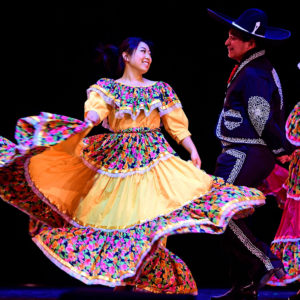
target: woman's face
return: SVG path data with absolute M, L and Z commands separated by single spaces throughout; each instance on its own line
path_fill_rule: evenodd
M 133 51 L 132 55 L 127 55 L 129 54 L 124 53 L 124 59 L 127 63 L 126 65 L 137 70 L 138 71 L 142 74 L 145 74 L 149 69 L 152 62 L 151 52 L 148 45 L 144 42 L 140 42 L 137 48 Z

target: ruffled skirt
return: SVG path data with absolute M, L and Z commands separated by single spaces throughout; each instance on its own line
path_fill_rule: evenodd
M 285 201 L 281 221 L 275 236 L 271 244 L 271 251 L 280 258 L 283 262 L 286 274 L 283 278 L 277 279 L 275 276 L 271 278 L 268 284 L 275 286 L 284 286 L 295 281 L 300 281 L 300 150 L 298 149 L 293 153 L 289 168 L 288 176 L 281 185 L 285 192 Z
M 260 189 L 267 195 L 272 195 L 276 197 L 279 207 L 283 209 L 281 221 L 271 245 L 271 251 L 282 260 L 285 269 L 286 275 L 279 279 L 273 276 L 268 283 L 270 286 L 284 286 L 295 281 L 300 281 L 300 149 L 294 151 L 289 167 L 289 171 L 277 165 Z
M 130 284 L 144 290 L 168 293 L 197 293 L 197 286 L 186 264 L 178 257 L 166 248 L 166 239 L 168 235 L 187 233 L 199 233 L 220 234 L 224 232 L 230 219 L 243 217 L 252 213 L 255 206 L 264 205 L 265 198 L 262 193 L 255 189 L 225 184 L 223 180 L 209 175 L 193 166 L 191 162 L 185 162 L 178 157 L 159 130 L 150 130 L 146 128 L 129 129 L 121 132 L 94 136 L 85 138 L 92 125 L 68 117 L 46 113 L 37 116 L 20 119 L 17 124 L 16 135 L 17 145 L 1 137 L 0 194 L 2 199 L 31 216 L 31 232 L 33 240 L 48 258 L 64 271 L 87 284 L 100 284 L 111 286 Z

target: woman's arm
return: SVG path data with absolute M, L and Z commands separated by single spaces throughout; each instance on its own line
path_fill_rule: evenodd
M 177 108 L 166 114 L 162 116 L 162 121 L 166 130 L 170 135 L 177 143 L 182 145 L 191 155 L 191 159 L 194 165 L 199 168 L 201 167 L 201 160 L 199 156 L 198 152 L 190 136 L 192 136 L 188 130 L 188 120 L 184 112 L 181 108 Z
M 88 99 L 86 100 L 84 105 L 85 111 L 84 118 L 85 116 L 85 121 L 89 121 L 93 123 L 94 126 L 97 125 L 105 119 L 109 114 L 111 107 L 107 105 L 102 96 L 100 92 L 98 93 L 94 91 L 92 91 L 89 95 Z
M 194 165 L 199 168 L 201 167 L 201 160 L 197 150 L 190 136 L 187 136 L 187 137 L 183 139 L 181 143 L 184 148 L 190 153 L 191 159 Z

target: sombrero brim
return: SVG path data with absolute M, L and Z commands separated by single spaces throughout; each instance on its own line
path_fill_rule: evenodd
M 207 9 L 209 16 L 213 18 L 215 20 L 221 23 L 230 27 L 234 27 L 235 28 L 243 31 L 255 37 L 260 38 L 271 40 L 283 40 L 289 38 L 291 34 L 290 31 L 283 29 L 274 27 L 270 27 L 270 26 L 266 27 L 266 31 L 264 36 L 249 32 L 248 30 L 243 28 L 234 22 L 234 19 L 231 18 L 223 14 L 219 13 L 217 13 L 209 9 Z

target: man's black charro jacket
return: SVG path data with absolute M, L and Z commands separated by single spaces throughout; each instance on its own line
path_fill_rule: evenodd
M 223 144 L 231 143 L 236 144 L 246 144 L 265 145 L 276 155 L 290 154 L 294 147 L 287 141 L 285 133 L 285 119 L 284 104 L 281 85 L 279 78 L 275 70 L 265 55 L 265 50 L 253 50 L 249 51 L 239 65 L 237 70 L 228 84 L 223 109 L 220 115 L 216 130 L 216 134 Z

